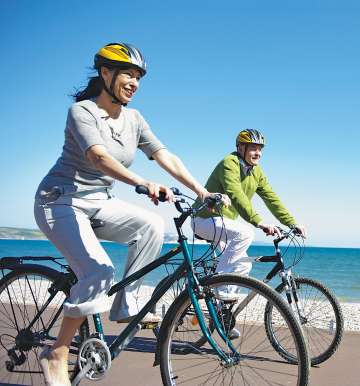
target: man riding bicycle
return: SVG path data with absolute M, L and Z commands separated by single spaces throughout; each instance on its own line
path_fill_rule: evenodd
M 250 224 L 261 229 L 268 235 L 281 234 L 276 225 L 264 223 L 251 204 L 251 200 L 255 193 L 259 195 L 276 219 L 285 226 L 296 228 L 299 234 L 305 237 L 305 228 L 297 224 L 294 218 L 285 207 L 271 187 L 263 171 L 259 165 L 265 143 L 265 137 L 256 129 L 245 129 L 240 132 L 236 139 L 236 151 L 228 155 L 219 162 L 211 174 L 205 186 L 209 192 L 219 192 L 228 195 L 231 200 L 231 206 L 222 209 L 217 213 L 204 210 L 194 220 L 192 226 L 196 235 L 207 240 L 214 240 L 222 252 L 217 267 L 217 273 L 237 273 L 241 275 L 248 275 L 251 269 L 252 263 L 247 260 L 247 250 L 254 238 L 254 232 Z M 193 206 L 199 207 L 201 202 L 199 197 Z M 239 221 L 239 217 L 245 221 Z

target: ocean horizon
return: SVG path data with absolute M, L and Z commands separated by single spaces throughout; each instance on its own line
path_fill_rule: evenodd
M 297 275 L 311 278 L 321 282 L 333 291 L 340 302 L 360 302 L 360 248 L 330 248 L 311 246 L 305 246 L 303 259 L 292 269 Z M 34 240 L 0 239 L 0 258 L 6 256 L 48 256 L 61 257 L 61 255 L 53 245 L 47 240 Z M 115 243 L 103 241 L 102 244 L 114 264 L 116 272 L 116 280 L 120 280 L 123 274 L 128 247 Z M 155 286 L 166 274 L 165 267 L 160 267 L 144 277 L 143 285 Z M 249 248 L 248 255 L 253 256 L 270 255 L 274 254 L 274 246 L 262 244 L 260 245 L 254 244 Z M 272 267 L 273 263 L 254 263 L 250 275 L 262 280 Z M 201 256 L 209 247 L 205 244 L 193 244 L 194 258 Z M 295 255 L 299 256 L 300 251 L 290 247 L 285 256 L 285 264 L 290 265 Z M 174 247 L 176 243 L 164 243 L 162 254 Z M 278 278 L 274 278 L 271 284 L 273 286 L 279 282 Z M 43 263 L 47 265 L 54 266 L 51 262 Z M 284 243 L 283 252 L 287 248 Z

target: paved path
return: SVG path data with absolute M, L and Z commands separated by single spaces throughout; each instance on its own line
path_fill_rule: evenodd
M 103 386 L 162 386 L 159 367 L 153 367 L 154 355 L 156 340 L 150 331 L 142 331 L 134 339 L 128 349 L 122 353 L 113 363 L 107 377 L 96 385 Z M 346 333 L 343 339 L 342 345 L 333 357 L 324 363 L 311 369 L 311 375 L 310 386 L 360 386 L 360 333 Z M 112 322 L 107 325 L 109 333 L 116 333 L 118 326 Z M 94 382 L 84 380 L 80 385 L 94 386 Z

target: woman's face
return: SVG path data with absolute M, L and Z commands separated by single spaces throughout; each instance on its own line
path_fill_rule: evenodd
M 141 77 L 141 72 L 133 68 L 130 68 L 125 70 L 120 70 L 115 82 L 114 86 L 113 91 L 115 95 L 122 103 L 126 104 L 130 102 L 134 94 L 137 90 L 139 86 L 139 81 Z M 110 87 L 114 71 L 103 67 L 102 72 L 103 78 L 106 83 L 107 87 L 111 88 Z

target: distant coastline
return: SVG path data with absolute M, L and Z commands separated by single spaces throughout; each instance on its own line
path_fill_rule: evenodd
M 23 228 L 11 227 L 0 227 L 0 240 L 47 240 L 46 236 L 38 229 Z M 164 240 L 164 244 L 172 244 L 177 243 L 178 237 L 175 233 L 165 233 Z M 269 243 L 257 242 L 255 240 L 254 244 L 259 245 L 273 245 Z M 195 243 L 198 244 L 202 244 L 205 242 L 196 240 Z
M 46 236 L 38 229 L 25 228 L 9 227 L 0 227 L 0 240 L 47 240 Z M 169 233 L 165 232 L 164 239 L 164 244 L 173 244 L 177 243 L 178 239 L 177 235 L 173 233 Z M 315 248 L 325 248 L 356 249 L 360 249 L 357 247 L 329 246 L 307 245 L 305 246 Z M 253 245 L 256 246 L 273 246 L 272 242 L 266 242 L 254 240 Z M 195 240 L 195 244 L 204 244 L 205 242 L 199 240 Z
M 5 239 L 26 240 L 46 240 L 45 236 L 40 230 L 36 229 L 21 228 L 9 227 L 0 227 L 0 239 Z
M 0 239 L 5 240 L 47 240 L 46 236 L 38 229 L 19 228 L 15 227 L 0 227 Z M 167 243 L 177 243 L 177 235 L 169 233 L 165 233 L 164 242 Z

